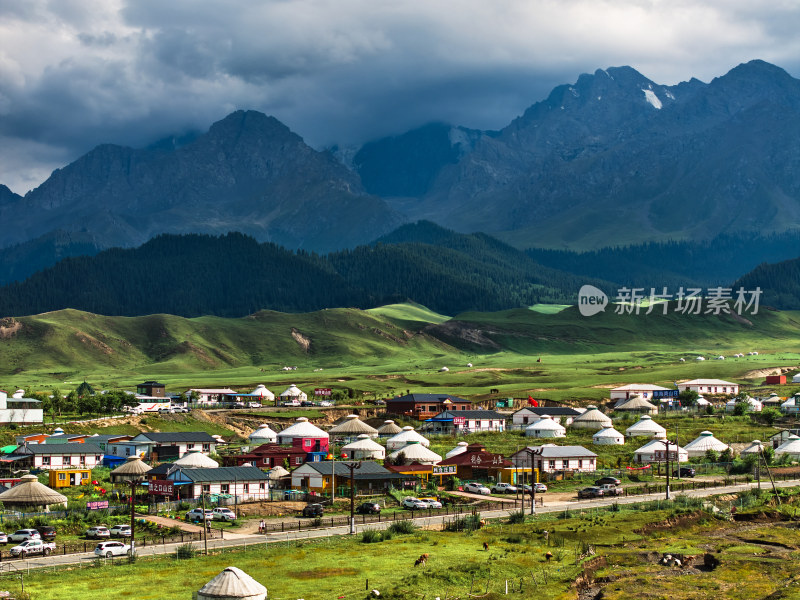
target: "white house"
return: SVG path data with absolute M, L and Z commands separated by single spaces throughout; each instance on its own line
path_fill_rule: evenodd
M 186 391 L 185 396 L 189 402 L 192 402 L 192 396 L 196 397 L 195 403 L 202 405 L 211 405 L 226 401 L 231 396 L 237 394 L 234 390 L 227 388 L 193 388 Z
M 24 444 L 20 446 L 7 458 L 14 461 L 14 468 L 41 469 L 47 470 L 73 467 L 88 468 L 94 468 L 101 465 L 103 454 L 102 450 L 96 445 L 89 443 L 66 443 L 62 444 Z
M 550 416 L 553 420 L 565 426 L 571 425 L 574 419 L 585 411 L 581 409 L 559 406 L 537 407 L 527 407 L 519 409 L 512 414 L 512 429 L 524 429 L 529 425 L 541 419 L 542 416 L 546 415 Z
M 680 392 L 684 392 L 688 389 L 692 390 L 700 394 L 716 394 L 737 395 L 739 392 L 739 384 L 717 379 L 696 379 L 677 384 Z
M 634 383 L 618 387 L 610 390 L 610 400 L 627 400 L 636 396 L 640 396 L 645 399 L 653 399 L 653 391 L 665 391 L 669 389 L 664 387 L 650 384 L 638 384 Z
M 23 397 L 24 393 L 15 393 L 11 399 L 8 398 L 7 392 L 0 390 L 0 424 L 39 424 L 43 423 L 43 409 L 40 401 L 33 399 Z
M 109 443 L 108 447 L 110 455 L 125 457 L 138 455 L 148 459 L 155 455 L 160 461 L 180 458 L 190 451 L 199 451 L 205 454 L 216 452 L 217 440 L 206 432 L 144 432 L 135 436 L 132 440 Z
M 559 446 L 552 444 L 545 444 L 538 447 L 528 447 L 537 453 L 534 458 L 534 467 L 541 472 L 553 473 L 562 471 L 581 472 L 592 472 L 596 470 L 597 454 L 581 446 Z M 527 450 L 523 449 L 511 455 L 512 465 L 523 468 L 531 468 L 531 455 Z
M 654 439 L 643 446 L 634 451 L 634 461 L 638 463 L 667 462 L 667 458 L 671 462 L 679 461 L 680 462 L 688 462 L 689 455 L 685 448 L 678 447 L 673 443 L 669 443 L 669 452 L 667 456 L 667 445 L 664 439 Z
M 421 428 L 421 431 L 444 434 L 461 434 L 481 432 L 501 432 L 505 430 L 507 415 L 493 410 L 446 410 L 426 420 Z

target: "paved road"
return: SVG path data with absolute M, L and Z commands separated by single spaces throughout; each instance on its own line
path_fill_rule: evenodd
M 324 528 L 271 533 L 266 535 L 225 533 L 225 539 L 214 539 L 207 542 L 209 551 L 231 547 L 254 546 L 285 543 L 298 540 L 312 539 L 349 534 L 348 525 Z M 565 510 L 588 509 L 615 504 L 632 504 L 654 500 L 665 500 L 665 492 L 645 495 L 584 500 L 559 501 L 536 507 L 536 514 L 559 512 Z M 86 564 L 95 559 L 94 553 L 78 553 L 80 554 L 57 555 L 19 560 L 8 560 L 0 563 L 0 572 L 27 571 L 31 569 L 71 565 Z M 701 497 L 735 493 L 756 487 L 756 482 L 716 488 L 689 490 L 681 493 L 691 497 Z M 175 553 L 180 543 L 167 543 L 169 544 L 149 546 L 140 550 L 140 556 L 155 556 Z M 454 517 L 450 515 L 413 518 L 413 522 L 419 527 L 436 527 Z M 388 528 L 393 521 L 381 521 L 356 526 L 357 533 L 368 529 L 381 530 Z M 507 517 L 513 510 L 503 510 L 481 511 L 482 518 L 491 519 Z M 800 486 L 800 479 L 776 482 L 778 488 Z M 204 542 L 192 542 L 195 548 L 202 551 L 204 547 Z M 762 489 L 770 489 L 771 483 L 762 481 Z M 109 560 L 125 560 L 124 556 Z M 531 510 L 528 503 L 526 511 Z

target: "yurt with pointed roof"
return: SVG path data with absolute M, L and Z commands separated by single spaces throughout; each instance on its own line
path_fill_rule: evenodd
M 793 434 L 789 436 L 786 442 L 778 446 L 775 450 L 775 457 L 778 458 L 782 456 L 787 455 L 789 459 L 795 461 L 800 460 L 800 436 Z M 0 500 L 2 500 L 3 494 L 0 494 Z
M 549 415 L 542 415 L 540 419 L 526 427 L 525 432 L 525 437 L 544 438 L 555 438 L 566 437 L 566 428 L 556 421 Z
M 275 394 L 267 388 L 264 384 L 260 384 L 253 390 L 252 395 L 255 396 L 259 396 L 263 402 L 264 401 L 273 402 L 275 399 Z
M 596 432 L 592 437 L 592 443 L 596 445 L 625 445 L 625 439 L 623 435 L 613 427 L 608 427 Z
M 638 395 L 631 398 L 624 403 L 614 408 L 614 412 L 654 415 L 658 414 L 658 407 L 648 401 L 641 396 Z
M 638 463 L 663 462 L 667 462 L 667 446 L 669 449 L 669 461 L 674 463 L 676 459 L 680 462 L 688 462 L 689 458 L 689 454 L 685 448 L 678 447 L 673 443 L 667 444 L 667 440 L 661 439 L 652 439 L 643 446 L 634 451 L 634 461 Z
M 350 460 L 383 460 L 387 454 L 384 447 L 375 441 L 367 434 L 360 434 L 355 441 L 345 445 L 341 449 L 342 453 L 346 454 Z
M 292 384 L 284 391 L 280 395 L 281 401 L 295 401 L 295 400 L 300 402 L 307 401 L 307 394 L 303 392 L 296 385 Z
M 266 600 L 267 594 L 267 589 L 237 567 L 228 567 L 201 588 L 196 595 L 197 600 Z
M 403 454 L 405 464 L 417 463 L 431 465 L 438 464 L 442 459 L 442 457 L 429 449 L 421 443 L 417 441 L 412 441 L 391 453 L 388 458 L 394 461 Z
M 394 420 L 385 420 L 383 425 L 380 426 L 377 431 L 380 438 L 389 438 L 402 432 L 402 428 L 396 424 Z
M 740 455 L 743 457 L 749 455 L 754 455 L 759 456 L 763 452 L 765 445 L 759 440 L 753 440 L 748 446 L 741 450 Z
M 584 413 L 574 418 L 571 427 L 594 430 L 601 430 L 601 429 L 613 426 L 612 421 L 608 416 L 604 414 L 594 405 L 589 405 Z
M 654 421 L 652 419 L 649 415 L 642 415 L 638 421 L 626 429 L 625 434 L 628 437 L 639 437 L 662 438 L 666 438 L 666 429 Z
M 451 450 L 446 453 L 445 458 L 450 458 L 457 455 L 461 454 L 467 451 L 468 442 L 462 441 L 463 442 L 458 442 L 456 446 Z
M 143 480 L 152 467 L 143 462 L 139 456 L 131 456 L 126 459 L 126 462 L 111 471 L 110 476 L 111 481 L 115 483 L 120 482 L 128 482 L 132 481 Z
M 709 450 L 717 452 L 723 452 L 730 447 L 719 440 L 709 431 L 702 431 L 699 436 L 684 446 L 690 458 L 701 457 Z
M 378 438 L 378 431 L 366 423 L 360 420 L 358 415 L 352 414 L 346 416 L 344 420 L 328 430 L 329 435 L 338 440 L 344 440 L 348 442 L 353 441 L 361 435 L 366 435 L 371 438 Z
M 298 417 L 294 424 L 279 432 L 277 436 L 277 444 L 291 444 L 295 438 L 306 439 L 329 439 L 329 434 L 311 423 L 309 421 L 307 417 Z
M 412 442 L 418 442 L 427 447 L 431 444 L 427 439 L 417 432 L 410 426 L 405 426 L 401 432 L 387 439 L 386 445 L 387 451 L 392 452 Z
M 275 443 L 277 439 L 277 433 L 270 428 L 268 424 L 263 423 L 247 437 L 249 441 L 252 445 L 259 445 L 267 443 Z
M 174 465 L 184 468 L 215 468 L 219 467 L 219 463 L 198 450 L 193 450 L 188 452 L 182 457 L 173 462 Z
M 18 484 L 4 492 L 0 494 L 0 501 L 5 507 L 24 508 L 22 509 L 43 508 L 47 510 L 50 505 L 63 505 L 65 508 L 67 504 L 67 497 L 40 483 L 36 475 L 31 474 L 27 474 L 22 476 Z

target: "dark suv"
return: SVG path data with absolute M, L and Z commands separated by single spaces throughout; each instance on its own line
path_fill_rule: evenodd
M 695 469 L 691 467 L 681 467 L 673 472 L 673 476 L 678 477 L 694 477 L 696 473 Z
M 41 526 L 36 528 L 39 533 L 42 540 L 47 541 L 53 541 L 56 537 L 57 533 L 55 527 L 49 526 Z
M 605 476 L 595 481 L 595 486 L 608 485 L 620 485 L 621 481 L 617 478 L 609 476 Z
M 302 517 L 321 517 L 324 513 L 324 508 L 322 504 L 317 503 L 313 504 L 309 504 L 302 509 Z

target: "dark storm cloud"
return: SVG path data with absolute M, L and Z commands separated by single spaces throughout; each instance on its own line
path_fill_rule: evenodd
M 499 3 L 471 0 L 376 2 L 372 0 L 191 0 L 0 0 L 0 181 L 20 193 L 40 183 L 53 168 L 66 164 L 101 142 L 140 146 L 167 135 L 208 126 L 237 108 L 255 109 L 274 115 L 316 147 L 334 143 L 357 144 L 380 135 L 395 134 L 434 120 L 476 128 L 501 128 L 560 83 L 574 82 L 582 71 L 629 64 L 658 83 L 673 84 L 694 76 L 706 81 L 749 59 L 762 58 L 798 73 L 798 8 L 790 2 L 761 6 L 739 0 L 706 2 L 642 0 L 511 0 Z

